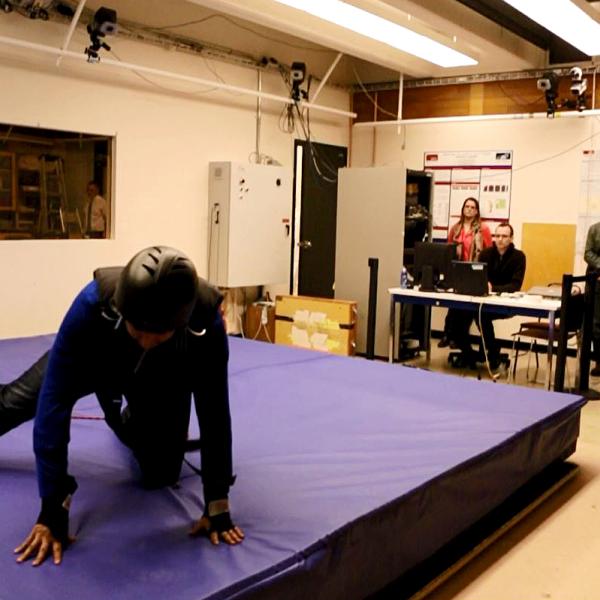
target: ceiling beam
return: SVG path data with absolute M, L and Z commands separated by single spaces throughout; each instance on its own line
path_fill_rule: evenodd
M 554 64 L 589 61 L 590 57 L 555 35 L 502 0 L 457 0 L 457 1 L 531 43 L 549 52 L 549 63 Z

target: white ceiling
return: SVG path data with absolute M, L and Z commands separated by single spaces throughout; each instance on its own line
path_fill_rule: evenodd
M 265 56 L 288 65 L 295 61 L 305 62 L 310 73 L 319 78 L 324 76 L 339 51 L 345 55 L 332 74 L 330 82 L 345 85 L 356 85 L 358 79 L 364 82 L 397 81 L 400 73 L 407 77 L 427 78 L 450 77 L 461 75 L 542 69 L 547 65 L 547 52 L 494 23 L 456 0 L 350 0 L 355 4 L 403 23 L 411 16 L 411 26 L 426 30 L 477 60 L 478 66 L 445 69 L 377 43 L 342 32 L 334 26 L 316 25 L 313 17 L 268 0 L 88 0 L 85 8 L 95 10 L 103 5 L 117 10 L 119 22 L 129 21 L 148 28 L 162 28 L 161 33 L 183 37 L 257 59 Z

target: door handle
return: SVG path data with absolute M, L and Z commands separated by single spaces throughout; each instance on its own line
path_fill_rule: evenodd
M 298 242 L 298 247 L 302 249 L 308 249 L 312 247 L 312 242 L 309 240 L 303 240 Z

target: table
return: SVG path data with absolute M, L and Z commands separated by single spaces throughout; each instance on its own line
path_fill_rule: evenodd
M 481 307 L 482 312 L 489 312 L 511 316 L 525 316 L 547 318 L 549 330 L 547 357 L 548 365 L 545 382 L 547 389 L 551 389 L 551 377 L 555 319 L 560 310 L 561 304 L 560 300 L 522 294 L 510 294 L 483 296 L 483 297 L 463 295 L 449 292 L 426 292 L 415 288 L 411 289 L 395 287 L 387 289 L 390 295 L 390 314 L 388 356 L 389 362 L 393 362 L 395 341 L 395 304 L 415 304 L 430 307 L 435 306 L 439 307 L 477 310 Z M 427 360 L 430 360 L 430 310 L 425 311 L 426 352 Z

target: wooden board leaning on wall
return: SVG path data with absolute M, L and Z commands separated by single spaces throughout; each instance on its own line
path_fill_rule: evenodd
M 526 290 L 535 285 L 547 285 L 551 283 L 561 283 L 563 273 L 573 273 L 575 254 L 576 224 L 523 223 L 522 232 L 522 249 L 526 256 L 527 264 L 523 290 Z

